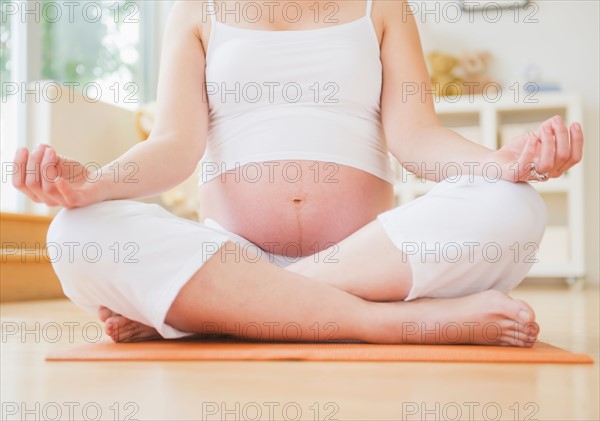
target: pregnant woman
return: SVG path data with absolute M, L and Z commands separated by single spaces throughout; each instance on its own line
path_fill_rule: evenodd
M 31 152 L 21 148 L 14 159 L 21 169 L 13 184 L 34 201 L 65 208 L 54 218 L 47 235 L 53 263 L 66 295 L 82 308 L 99 313 L 109 335 L 117 342 L 218 333 L 256 339 L 285 341 L 356 340 L 377 343 L 475 343 L 526 347 L 534 345 L 538 332 L 533 310 L 524 302 L 505 295 L 523 280 L 533 263 L 532 252 L 543 236 L 546 221 L 545 204 L 530 183 L 557 177 L 581 160 L 583 136 L 578 122 L 567 127 L 558 115 L 495 151 L 480 146 L 443 127 L 434 112 L 432 93 L 415 22 L 405 1 L 254 2 L 250 1 L 179 1 L 173 7 L 166 30 L 158 91 L 158 116 L 150 138 L 94 173 L 44 144 Z M 131 200 L 158 195 L 184 181 L 200 167 L 201 222 L 180 219 L 157 205 Z M 408 170 L 437 183 L 430 192 L 403 206 L 395 207 L 388 151 Z

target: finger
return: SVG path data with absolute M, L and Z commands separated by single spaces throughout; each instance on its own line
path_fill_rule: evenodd
M 16 172 L 12 176 L 12 183 L 15 188 L 19 190 L 25 189 L 26 187 L 25 183 L 26 179 L 26 166 L 29 155 L 29 150 L 25 147 L 17 149 L 13 161 L 16 166 Z
M 532 134 L 533 133 L 539 138 L 541 137 L 542 129 L 543 126 L 547 124 L 552 124 L 553 120 L 560 117 L 559 115 L 555 115 L 547 119 L 541 123 L 539 125 L 536 129 L 532 130 Z
M 563 173 L 559 170 L 566 164 L 570 157 L 571 146 L 570 144 L 569 133 L 561 117 L 559 115 L 552 120 L 552 123 L 556 139 L 556 146 L 554 166 L 552 172 L 555 177 L 559 176 Z
M 85 169 L 82 164 L 77 161 L 64 157 L 60 155 L 56 154 L 57 160 L 57 171 L 60 176 L 70 182 L 73 182 L 78 180 Z
M 54 150 L 50 147 L 45 150 L 43 157 L 41 166 L 43 175 L 43 181 L 54 181 L 60 174 L 57 168 L 58 158 Z
M 573 123 L 570 127 L 571 144 L 570 155 L 569 159 L 567 161 L 559 170 L 561 174 L 565 172 L 570 168 L 577 164 L 582 160 L 583 148 L 584 141 L 582 129 L 580 123 Z
M 12 176 L 12 182 L 13 186 L 19 190 L 25 186 L 25 167 L 29 153 L 28 148 L 19 148 L 16 152 L 13 161 L 16 166 L 16 172 Z
M 542 127 L 540 161 L 539 159 L 538 166 L 534 169 L 539 173 L 544 173 L 551 172 L 554 167 L 554 162 L 556 146 L 555 132 L 554 134 L 552 123 L 545 123 Z
M 532 130 L 531 134 L 532 133 L 539 139 L 541 139 L 542 133 L 542 127 L 548 124 L 552 124 L 553 119 L 560 116 L 554 116 L 550 118 L 549 118 L 540 124 L 536 129 Z
M 51 206 L 65 206 L 65 203 L 61 195 L 56 188 L 56 183 L 58 179 L 57 175 L 56 166 L 57 158 L 52 148 L 48 147 L 45 150 L 41 163 L 41 176 L 42 190 L 44 197 L 44 201 Z
M 20 148 L 15 155 L 14 161 L 17 166 L 17 170 L 15 174 L 13 174 L 12 179 L 13 186 L 28 197 L 28 198 L 37 203 L 40 203 L 41 201 L 34 193 L 29 190 L 26 184 L 26 177 L 27 173 L 26 169 L 29 156 L 29 150 L 26 148 Z
M 518 168 L 517 181 L 527 181 L 531 179 L 531 164 L 534 163 L 538 140 L 532 135 L 525 145 L 517 162 Z
M 41 200 L 43 200 L 43 194 L 41 184 L 41 161 L 45 150 L 47 146 L 45 145 L 38 145 L 29 156 L 27 162 L 26 167 L 27 175 L 26 173 L 25 183 L 29 191 Z
M 32 161 L 34 170 L 27 174 L 26 185 L 28 181 L 33 179 L 33 191 L 39 200 L 49 206 L 58 206 L 59 204 L 50 196 L 46 194 L 43 187 L 46 175 L 44 169 L 44 161 L 47 155 L 48 145 L 40 145 L 40 146 L 34 155 L 32 160 L 30 156 L 28 163 Z M 41 155 L 38 162 L 37 154 L 40 153 Z M 28 184 L 31 190 L 32 184 Z

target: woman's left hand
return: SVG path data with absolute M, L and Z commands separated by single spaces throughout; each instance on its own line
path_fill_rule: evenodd
M 535 130 L 512 139 L 509 143 L 493 153 L 494 161 L 500 163 L 502 170 L 502 178 L 516 182 L 539 181 L 546 181 L 552 178 L 558 178 L 569 169 L 581 161 L 583 148 L 583 135 L 580 123 L 572 123 L 568 130 L 560 116 L 555 116 L 545 121 Z

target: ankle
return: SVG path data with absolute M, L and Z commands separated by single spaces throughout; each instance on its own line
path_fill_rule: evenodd
M 389 342 L 393 335 L 393 323 L 389 309 L 389 303 L 385 303 L 365 301 L 361 310 L 355 312 L 355 327 L 356 339 L 371 343 L 380 343 Z

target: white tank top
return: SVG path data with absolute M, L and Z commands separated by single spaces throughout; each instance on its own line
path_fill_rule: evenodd
M 380 103 L 382 82 L 382 66 L 378 39 L 371 18 L 372 0 L 367 0 L 365 16 L 348 23 L 317 29 L 276 31 L 246 29 L 223 24 L 211 13 L 212 27 L 206 54 L 206 90 L 209 108 L 209 124 L 206 150 L 201 162 L 199 178 L 202 185 L 224 172 L 252 163 L 282 160 L 305 160 L 329 162 L 353 167 L 370 173 L 392 184 L 393 176 L 381 123 Z

